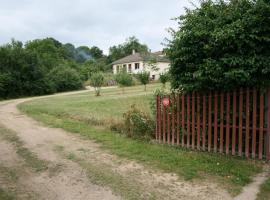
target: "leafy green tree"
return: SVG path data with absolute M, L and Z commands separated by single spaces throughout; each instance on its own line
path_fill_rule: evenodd
M 119 85 L 122 89 L 122 93 L 124 93 L 124 88 L 128 86 L 131 86 L 133 84 L 133 80 L 131 75 L 124 71 L 121 72 L 117 74 L 115 79 Z
M 170 73 L 172 78 L 171 83 L 174 89 L 182 88 L 186 91 L 226 90 L 239 87 L 266 87 L 270 85 L 270 33 L 270 5 L 269 1 L 263 0 L 235 0 L 225 1 L 221 0 L 217 1 L 208 0 L 202 1 L 200 6 L 193 10 L 187 10 L 186 14 L 176 19 L 180 28 L 172 31 L 172 39 L 168 45 L 167 54 L 171 60 L 171 68 Z
M 90 48 L 90 52 L 91 56 L 95 59 L 99 59 L 103 57 L 104 55 L 103 56 L 103 51 L 99 48 L 95 46 L 94 46 Z
M 92 87 L 94 87 L 96 95 L 96 96 L 100 96 L 101 88 L 102 84 L 103 86 L 104 80 L 104 75 L 101 73 L 100 72 L 92 74 L 90 81 L 91 81 L 90 83 Z
M 142 84 L 144 85 L 144 91 L 146 91 L 146 85 L 149 83 L 150 79 L 149 81 L 150 73 L 146 71 L 145 71 L 138 73 L 136 76 L 137 78 L 141 83 Z
M 169 80 L 170 76 L 169 78 L 169 73 L 165 72 L 166 73 L 161 73 L 160 76 L 159 81 L 160 79 L 160 81 L 163 85 L 163 91 L 165 89 L 166 85 L 166 84 Z
M 143 53 L 147 53 L 149 50 L 146 44 L 141 44 L 137 38 L 133 36 L 134 37 L 130 37 L 122 44 L 120 44 L 117 46 L 110 47 L 109 52 L 109 59 L 112 61 L 114 61 L 131 54 L 134 49 L 136 52 Z
M 49 81 L 53 83 L 54 87 L 55 88 L 57 92 L 62 92 L 66 91 L 77 90 L 82 88 L 82 82 L 80 78 L 79 74 L 76 70 L 64 65 L 59 65 L 61 66 L 57 67 L 50 71 L 49 75 L 48 73 Z

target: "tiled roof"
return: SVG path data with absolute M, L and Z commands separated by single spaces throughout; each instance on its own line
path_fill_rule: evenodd
M 170 62 L 168 58 L 164 56 L 160 56 L 162 55 L 159 53 L 158 54 L 154 53 L 141 54 L 139 53 L 135 53 L 130 55 L 115 61 L 112 63 L 113 65 L 118 64 L 122 64 L 134 62 L 147 61 L 154 60 L 152 61 L 161 62 Z

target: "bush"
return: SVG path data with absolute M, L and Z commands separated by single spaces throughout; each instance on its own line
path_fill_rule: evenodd
M 171 73 L 172 79 L 171 84 L 174 89 L 182 88 L 186 91 L 229 90 L 232 88 L 245 87 L 266 87 L 270 85 L 270 47 L 270 25 L 270 6 L 269 1 L 261 0 L 244 0 L 216 1 L 209 0 L 205 1 L 201 1 L 201 6 L 193 10 L 187 10 L 186 14 L 177 18 L 179 26 L 178 30 L 172 32 L 173 39 L 169 42 L 167 54 L 171 61 Z
M 117 82 L 120 86 L 121 87 L 123 88 L 123 94 L 124 92 L 124 87 L 128 86 L 132 86 L 133 84 L 133 79 L 131 75 L 125 72 L 121 72 L 117 74 L 115 79 L 116 79 Z
M 138 73 L 136 76 L 137 78 L 141 83 L 142 84 L 145 86 L 144 89 L 145 92 L 146 90 L 146 86 L 149 82 L 150 81 L 149 76 L 150 78 L 150 72 L 143 71 L 145 72 Z
M 51 70 L 48 76 L 50 81 L 52 82 L 57 92 L 62 92 L 66 91 L 77 90 L 82 88 L 82 82 L 80 78 L 79 74 L 76 70 L 71 68 L 67 66 L 60 66 Z
M 92 74 L 91 78 L 90 82 L 91 80 L 91 86 L 93 86 L 95 90 L 96 96 L 100 96 L 101 87 L 103 84 L 104 80 L 104 76 L 103 74 L 99 72 L 100 73 L 96 73 Z
M 163 84 L 163 89 L 164 91 L 167 82 L 169 81 L 170 77 L 168 72 L 167 72 L 160 74 L 160 78 L 159 78 L 161 83 Z
M 132 105 L 130 110 L 123 114 L 124 120 L 124 125 L 125 133 L 130 137 L 143 139 L 147 139 L 148 140 L 154 137 L 155 123 L 148 114 L 145 113 L 136 108 L 135 105 Z

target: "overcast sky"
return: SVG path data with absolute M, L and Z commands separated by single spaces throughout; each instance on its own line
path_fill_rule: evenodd
M 184 7 L 192 7 L 188 0 L 0 0 L 0 44 L 8 43 L 13 38 L 24 42 L 38 38 L 53 37 L 63 43 L 69 42 L 77 46 L 83 45 L 100 47 L 106 53 L 108 53 L 108 47 L 123 43 L 127 37 L 135 35 L 142 43 L 146 43 L 152 51 L 160 50 L 165 37 L 170 36 L 165 29 L 176 26 L 176 23 L 170 19 L 176 17 L 184 13 Z

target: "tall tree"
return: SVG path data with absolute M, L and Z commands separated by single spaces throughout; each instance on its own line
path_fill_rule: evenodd
M 229 90 L 236 87 L 264 87 L 270 85 L 270 26 L 270 3 L 266 0 L 234 0 L 226 1 L 220 0 L 216 1 L 208 0 L 202 2 L 199 7 L 193 10 L 187 10 L 186 14 L 177 18 L 179 28 L 172 32 L 173 39 L 169 43 L 167 53 L 171 60 L 171 81 L 172 87 L 176 89 L 182 88 L 186 91 L 221 90 Z
M 137 38 L 133 36 L 126 39 L 126 41 L 122 44 L 118 44 L 120 45 L 110 47 L 109 52 L 109 59 L 110 57 L 111 61 L 114 61 L 121 58 L 131 54 L 134 49 L 136 52 L 143 53 L 147 53 L 149 50 L 146 44 L 141 44 Z

